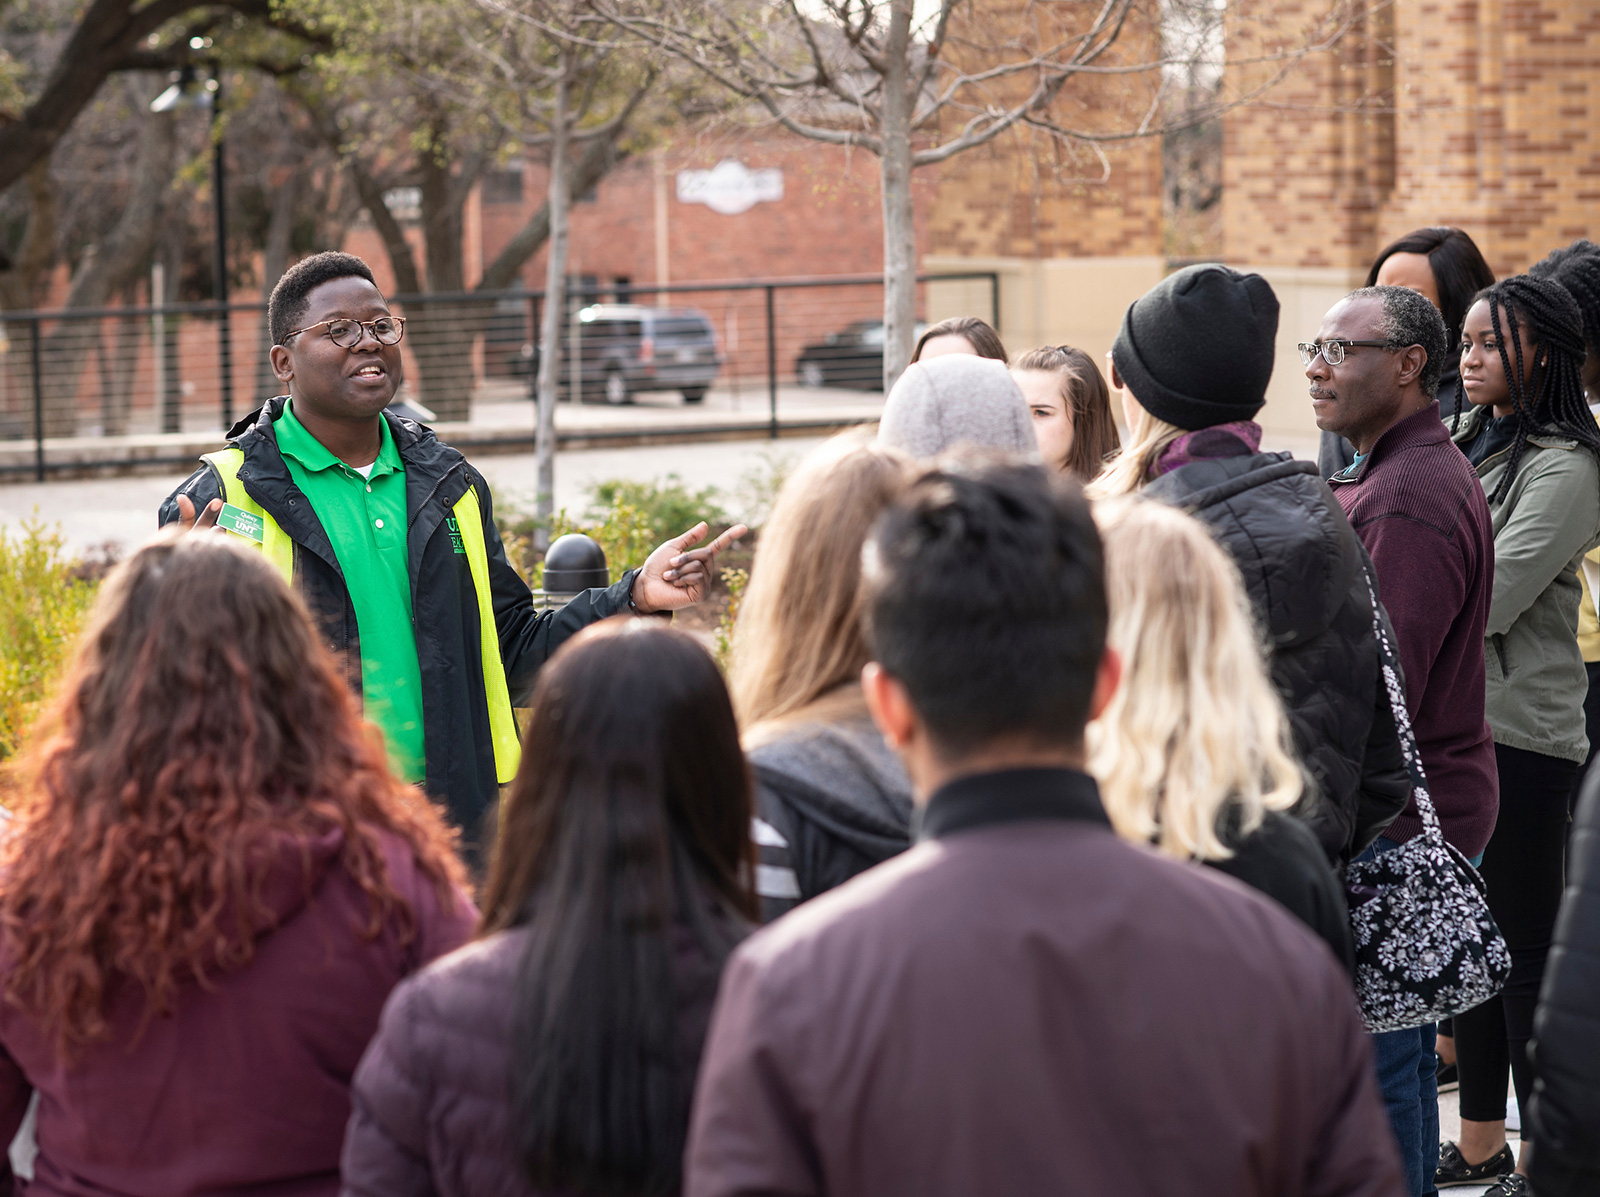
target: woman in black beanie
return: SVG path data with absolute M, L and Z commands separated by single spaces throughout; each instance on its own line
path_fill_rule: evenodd
M 1131 443 L 1089 489 L 1095 497 L 1140 491 L 1196 514 L 1233 556 L 1271 646 L 1271 674 L 1288 707 L 1297 750 L 1315 781 L 1321 800 L 1302 812 L 1336 868 L 1370 845 L 1406 804 L 1411 788 L 1382 680 L 1360 542 L 1312 463 L 1296 461 L 1288 453 L 1261 453 L 1258 414 L 1272 373 L 1279 304 L 1266 279 L 1208 263 L 1171 274 L 1129 308 L 1112 350 L 1112 385 L 1121 388 Z

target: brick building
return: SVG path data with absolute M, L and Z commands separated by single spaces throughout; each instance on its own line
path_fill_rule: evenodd
M 1309 338 L 1337 296 L 1364 281 L 1371 258 L 1388 242 L 1417 226 L 1454 224 L 1470 232 L 1499 276 L 1521 271 L 1556 246 L 1600 231 L 1600 7 L 1591 0 L 1401 0 L 1358 25 L 1337 51 L 1307 58 L 1265 105 L 1239 110 L 1228 119 L 1225 132 L 1223 250 L 1228 261 L 1258 268 L 1271 279 L 1283 302 L 1277 372 L 1269 402 L 1269 420 L 1282 431 L 1315 431 L 1292 342 Z M 1316 2 L 1278 0 L 1285 13 L 1311 15 Z
M 1263 101 L 1234 110 L 1223 122 L 1221 259 L 1268 276 L 1283 303 L 1277 369 L 1263 421 L 1275 433 L 1304 436 L 1315 432 L 1293 343 L 1313 334 L 1328 306 L 1363 279 L 1372 256 L 1389 240 L 1419 225 L 1456 224 L 1472 233 L 1498 274 L 1524 269 L 1554 246 L 1600 231 L 1600 5 L 1593 0 L 1396 0 L 1355 23 L 1333 49 L 1305 55 Z M 1013 351 L 1044 343 L 1076 343 L 1099 358 L 1109 346 L 1126 306 L 1171 268 L 1164 251 L 1160 139 L 1119 142 L 1071 156 L 1039 134 L 1015 134 L 916 174 L 919 256 L 925 271 L 991 270 L 1000 277 L 1001 332 Z M 623 164 L 573 211 L 572 272 L 602 291 L 620 279 L 639 284 L 879 271 L 882 255 L 876 160 L 772 131 L 714 135 Z M 1328 0 L 1268 0 L 1228 31 L 1228 57 L 1237 65 L 1229 87 L 1247 91 L 1323 16 Z M 542 167 L 490 178 L 474 198 L 467 222 L 468 280 L 543 199 Z M 876 288 L 784 297 L 778 358 L 785 371 L 803 340 L 882 311 Z M 709 170 L 726 161 L 781 174 L 781 195 L 725 210 L 679 191 L 680 172 Z M 742 373 L 758 373 L 765 361 L 752 341 L 764 318 L 755 299 L 726 293 L 692 301 L 712 314 Z M 1140 85 L 1078 82 L 1062 94 L 1074 123 L 1121 121 L 1148 101 Z M 988 284 L 929 285 L 918 310 L 929 319 L 989 312 Z M 378 264 L 384 257 L 370 231 L 357 230 L 350 247 Z M 1130 33 L 1123 56 L 1148 54 L 1149 40 Z M 534 288 L 542 281 L 542 256 L 527 264 L 522 278 Z

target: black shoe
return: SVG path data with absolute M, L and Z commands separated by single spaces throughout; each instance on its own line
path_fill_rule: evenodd
M 1514 1172 L 1500 1178 L 1496 1183 L 1485 1190 L 1483 1197 L 1532 1197 L 1532 1192 L 1526 1176 Z
M 1487 1161 L 1475 1165 L 1466 1163 L 1455 1142 L 1447 1141 L 1441 1144 L 1435 1183 L 1437 1188 L 1492 1182 L 1513 1172 L 1517 1162 L 1509 1143 Z M 1525 1197 L 1525 1193 L 1519 1193 L 1517 1197 Z
M 1458 1068 L 1455 1063 L 1447 1064 L 1441 1063 L 1438 1067 L 1436 1075 L 1437 1092 L 1442 1093 L 1456 1090 L 1459 1086 Z

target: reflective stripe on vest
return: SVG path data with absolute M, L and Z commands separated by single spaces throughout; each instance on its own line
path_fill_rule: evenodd
M 256 502 L 238 481 L 237 474 L 243 462 L 243 451 L 237 448 L 230 448 L 201 456 L 220 475 L 222 500 L 261 519 L 263 523 L 264 537 L 261 548 L 268 562 L 291 584 L 293 572 L 293 540 Z
M 481 510 L 474 488 L 469 488 L 453 509 L 476 595 L 480 626 L 480 655 L 498 784 L 506 784 L 514 778 L 520 761 L 520 742 L 512 712 L 494 616 Z M 293 580 L 293 540 L 247 492 L 236 476 L 243 461 L 243 450 L 234 447 L 202 456 L 220 476 L 223 500 L 262 519 L 264 530 L 262 549 L 267 559 L 291 585 Z

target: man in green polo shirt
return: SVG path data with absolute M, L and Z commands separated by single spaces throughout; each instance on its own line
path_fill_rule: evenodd
M 407 569 L 405 472 L 387 422 L 380 422 L 382 441 L 374 463 L 359 467 L 347 465 L 316 440 L 294 415 L 292 402 L 274 424 L 279 448 L 293 481 L 306 495 L 333 542 L 355 610 L 358 628 L 373 630 L 361 638 L 362 691 L 366 699 L 366 715 L 383 730 L 392 768 L 408 782 L 422 783 L 424 754 L 421 677 L 412 622 L 412 600 Z
M 556 611 L 539 611 L 527 586 L 507 561 L 494 521 L 488 486 L 464 458 L 425 427 L 385 411 L 403 378 L 403 320 L 392 315 L 366 264 L 346 253 L 323 253 L 304 260 L 283 275 L 268 308 L 274 373 L 288 391 L 240 421 L 228 434 L 230 449 L 214 454 L 161 506 L 160 522 L 213 528 L 226 503 L 245 509 L 245 518 L 225 517 L 222 524 L 251 535 L 292 576 L 332 651 L 341 655 L 372 719 L 383 732 L 394 771 L 445 803 L 470 842 L 516 762 L 510 706 L 527 702 L 539 667 L 573 631 L 610 615 L 663 613 L 699 601 L 706 591 L 719 551 L 745 530 L 739 525 L 703 548 L 704 523 L 662 546 L 610 588 L 590 590 Z

